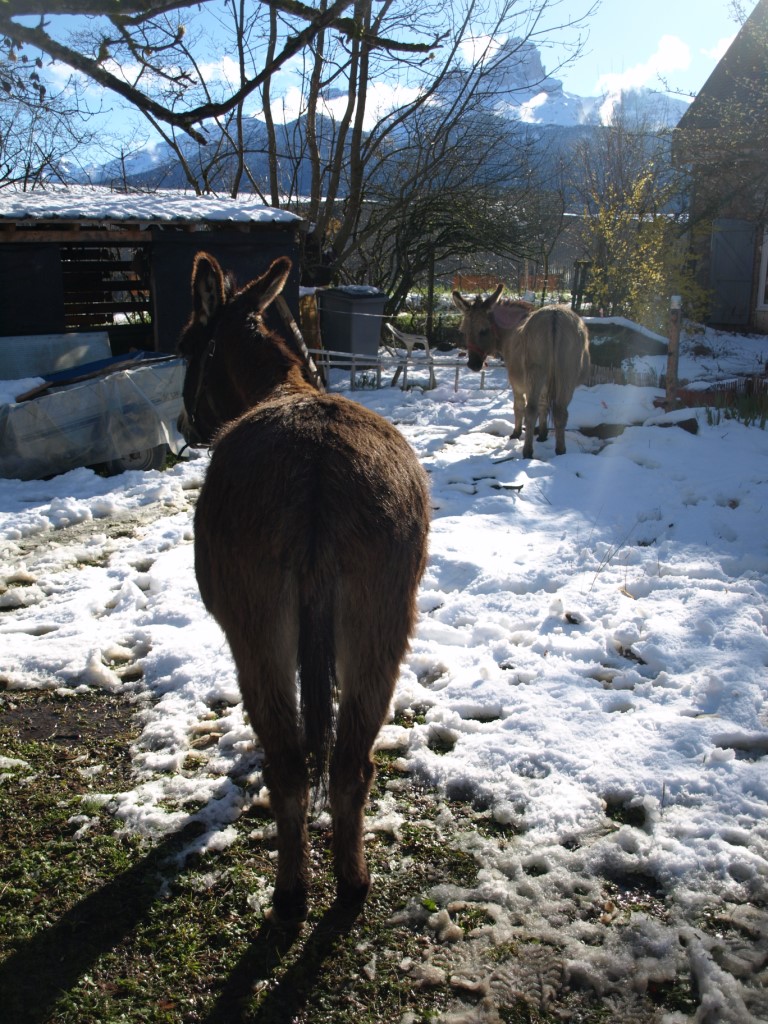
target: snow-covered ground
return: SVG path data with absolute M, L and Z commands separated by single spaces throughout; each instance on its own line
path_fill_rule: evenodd
M 666 415 L 654 407 L 658 389 L 611 385 L 578 389 L 571 407 L 566 456 L 554 458 L 552 437 L 524 463 L 519 442 L 509 441 L 513 411 L 500 369 L 488 375 L 499 387 L 480 390 L 479 376 L 445 370 L 433 391 L 358 390 L 350 395 L 397 423 L 430 473 L 434 509 L 428 567 L 420 590 L 421 617 L 379 745 L 396 752 L 404 769 L 454 799 L 473 800 L 509 829 L 509 843 L 477 835 L 471 849 L 481 867 L 473 898 L 490 910 L 493 941 L 533 935 L 560 948 L 570 984 L 591 986 L 609 1001 L 692 972 L 699 1006 L 696 1015 L 666 1014 L 665 1021 L 768 1021 L 768 432 L 701 409 Z M 201 606 L 192 566 L 192 507 L 208 461 L 204 454 L 170 470 L 103 479 L 82 468 L 48 481 L 0 481 L 0 650 L 0 685 L 12 689 L 57 688 L 66 693 L 125 691 L 135 696 L 143 730 L 133 750 L 136 786 L 102 799 L 127 828 L 158 835 L 193 817 L 208 826 L 198 845 L 213 851 L 237 839 L 232 824 L 251 801 L 262 800 L 258 752 L 241 711 L 232 663 L 222 635 Z M 763 370 L 768 341 L 707 333 L 684 337 L 679 377 L 690 380 Z M 605 880 L 664 909 L 632 912 L 606 898 Z M 628 425 L 621 435 L 602 441 L 578 431 L 604 423 Z M 453 968 L 472 972 L 471 942 L 452 944 Z M 371 829 L 399 827 L 384 802 L 371 818 Z M 253 783 L 247 795 L 230 779 L 248 765 Z M 434 899 L 444 903 L 456 896 L 448 879 Z

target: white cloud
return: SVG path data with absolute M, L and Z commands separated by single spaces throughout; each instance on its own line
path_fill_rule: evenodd
M 238 63 L 227 55 L 218 60 L 197 64 L 205 83 L 222 82 L 229 86 L 236 87 L 239 82 L 240 75 Z M 52 83 L 63 88 L 71 78 L 77 78 L 85 87 L 97 90 L 103 89 L 86 75 L 74 70 L 68 65 L 62 62 L 53 62 L 46 66 L 46 75 Z M 139 76 L 142 69 L 139 64 L 126 62 L 121 64 L 110 59 L 103 63 L 104 70 L 116 78 L 130 84 L 134 84 Z M 171 67 L 170 72 L 179 72 L 179 68 Z
M 379 120 L 392 110 L 414 100 L 418 95 L 419 89 L 379 82 L 368 88 L 364 130 L 371 130 Z M 295 86 L 287 89 L 283 96 L 272 103 L 272 115 L 277 122 L 287 122 L 297 118 L 306 112 L 306 101 L 301 90 Z M 331 118 L 340 119 L 346 110 L 347 102 L 346 94 L 328 100 L 320 99 L 318 105 L 319 112 Z
M 665 35 L 660 40 L 656 51 L 647 61 L 637 64 L 623 72 L 603 74 L 598 81 L 597 87 L 600 93 L 615 95 L 623 90 L 636 89 L 644 86 L 659 87 L 659 75 L 663 77 L 673 72 L 687 70 L 691 62 L 691 52 L 688 44 L 675 36 Z
M 486 35 L 480 35 L 465 38 L 460 45 L 461 52 L 465 62 L 469 65 L 482 64 L 491 59 L 506 42 L 506 36 L 496 38 Z
M 736 36 L 732 35 L 721 38 L 711 49 L 702 48 L 700 52 L 708 58 L 718 62 L 724 55 Z
M 240 79 L 240 71 L 238 62 L 228 56 L 225 56 L 216 61 L 197 64 L 204 82 L 208 83 L 216 81 L 221 81 L 231 86 L 238 86 Z

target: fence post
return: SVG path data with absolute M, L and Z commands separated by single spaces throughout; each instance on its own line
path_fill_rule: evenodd
M 666 408 L 668 412 L 674 408 L 677 402 L 680 328 L 682 299 L 678 294 L 670 297 L 670 304 L 668 338 L 668 353 L 666 377 Z

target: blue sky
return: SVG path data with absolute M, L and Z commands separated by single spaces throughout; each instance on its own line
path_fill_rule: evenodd
M 568 67 L 557 68 L 566 55 L 554 42 L 547 43 L 547 29 L 536 39 L 546 71 L 562 80 L 567 92 L 581 96 L 594 96 L 617 93 L 621 88 L 646 87 L 659 90 L 667 88 L 688 96 L 699 91 L 739 28 L 730 8 L 729 0 L 635 0 L 600 0 L 597 10 L 580 34 L 587 37 L 581 56 Z M 556 0 L 549 9 L 548 25 L 582 15 L 592 0 Z M 138 119 L 122 113 L 120 101 L 110 94 L 103 99 L 110 114 L 110 127 L 119 131 L 127 119 Z M 229 77 L 231 58 L 219 49 L 219 55 L 206 65 L 209 81 L 221 76 Z M 287 116 L 296 116 L 298 110 L 296 90 L 286 78 L 282 99 Z M 387 107 L 393 102 L 392 86 L 380 82 L 376 99 L 371 95 L 372 118 L 377 104 Z M 564 37 L 561 32 L 549 35 L 550 40 Z M 59 75 L 66 78 L 67 70 L 59 65 Z M 749 11 L 753 8 L 752 0 L 745 0 Z M 92 95 L 104 95 L 91 86 Z
M 560 74 L 566 91 L 584 96 L 598 95 L 605 91 L 612 91 L 616 84 L 661 89 L 659 74 L 676 90 L 686 93 L 694 93 L 699 91 L 739 28 L 730 11 L 728 0 L 632 0 L 601 0 L 599 11 L 589 22 L 589 37 L 583 55 L 573 66 Z M 551 54 L 544 54 L 544 63 L 549 71 Z M 575 10 L 579 6 L 574 0 L 564 6 Z M 754 5 L 748 2 L 744 5 L 750 13 Z

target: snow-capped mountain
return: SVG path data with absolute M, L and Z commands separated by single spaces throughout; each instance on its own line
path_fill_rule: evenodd
M 184 178 L 176 155 L 168 144 L 162 141 L 157 141 L 129 151 L 104 163 L 94 163 L 79 173 L 95 184 L 111 184 L 124 180 L 131 183 L 151 185 L 153 187 L 181 187 L 180 177 Z M 190 151 L 196 148 L 191 142 L 189 146 Z
M 497 63 L 502 70 L 493 83 L 495 95 L 492 105 L 496 113 L 528 124 L 546 127 L 557 126 L 569 128 L 585 125 L 610 125 L 620 113 L 632 121 L 656 129 L 674 127 L 687 108 L 687 102 L 647 88 L 585 97 L 564 91 L 562 80 L 548 74 L 536 45 L 512 39 L 506 43 L 497 56 Z
M 532 43 L 513 39 L 504 44 L 493 59 L 493 69 L 489 73 L 482 106 L 489 113 L 527 125 L 532 133 L 546 137 L 547 149 L 568 147 L 569 139 L 595 128 L 613 123 L 619 115 L 650 130 L 668 129 L 677 123 L 687 107 L 686 102 L 649 89 L 641 89 L 590 97 L 582 97 L 564 90 L 562 81 L 547 74 L 538 49 Z M 102 184 L 125 183 L 141 187 L 185 188 L 188 184 L 177 155 L 166 143 L 157 142 L 81 172 L 71 172 L 71 179 Z M 266 181 L 268 143 L 264 123 L 254 118 L 246 125 L 245 142 L 252 174 Z M 195 172 L 204 165 L 209 155 L 190 140 L 184 144 L 185 158 Z M 296 139 L 303 135 L 303 123 L 299 121 L 277 127 L 285 133 L 283 151 L 291 152 Z M 459 71 L 446 79 L 442 98 L 450 100 L 453 90 L 461 90 L 463 74 Z M 291 187 L 299 191 L 309 186 L 309 176 L 300 165 L 297 178 L 292 178 Z M 226 155 L 217 170 L 207 169 L 204 176 L 215 188 L 215 178 L 226 173 Z
M 607 94 L 595 97 L 583 97 L 564 91 L 561 81 L 549 79 L 527 97 L 517 95 L 496 105 L 497 112 L 525 123 L 543 126 L 573 127 L 583 125 L 609 125 L 615 122 L 617 115 L 622 114 L 638 124 L 643 123 L 655 129 L 675 127 L 688 106 L 686 102 L 646 88 Z

